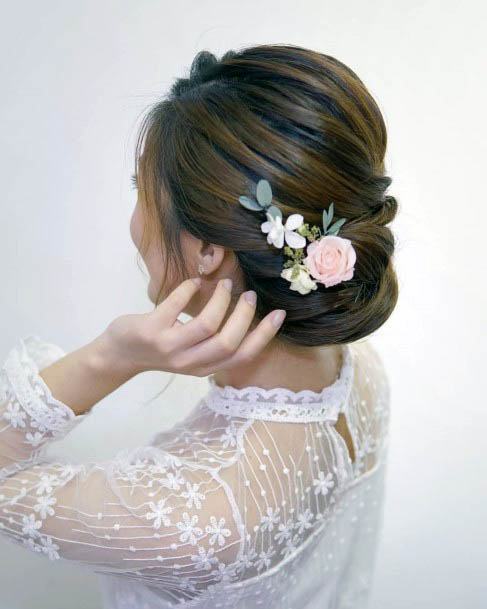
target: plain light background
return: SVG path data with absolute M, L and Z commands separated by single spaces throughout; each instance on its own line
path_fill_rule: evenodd
M 0 24 L 1 147 L 0 163 L 3 191 L 0 207 L 1 318 L 0 353 L 2 361 L 17 338 L 33 333 L 70 351 L 95 338 L 116 315 L 151 310 L 146 294 L 147 278 L 139 268 L 128 228 L 136 196 L 130 185 L 136 128 L 144 110 L 166 92 L 175 78 L 185 75 L 197 50 L 208 49 L 219 57 L 228 49 L 269 42 L 298 44 L 335 56 L 356 71 L 381 106 L 389 133 L 387 169 L 394 181 L 389 191 L 399 199 L 400 211 L 392 226 L 398 238 L 396 266 L 400 281 L 400 301 L 391 319 L 371 338 L 385 360 L 392 383 L 392 422 L 386 506 L 371 607 L 375 609 L 479 609 L 486 606 L 486 498 L 486 348 L 485 229 L 487 204 L 483 182 L 486 157 L 485 4 L 481 2 L 427 1 L 255 1 L 68 1 L 3 3 Z M 171 375 L 146 372 L 95 406 L 88 420 L 55 446 L 55 452 L 80 460 L 108 458 L 119 448 L 136 446 L 183 414 L 207 388 L 207 379 L 178 376 L 158 400 L 142 405 L 167 383 Z M 0 539 L 0 609 L 84 609 L 101 606 L 95 575 L 66 561 L 54 562 Z

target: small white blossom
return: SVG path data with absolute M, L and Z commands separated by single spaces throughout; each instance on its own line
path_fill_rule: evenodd
M 26 413 L 21 409 L 17 403 L 9 403 L 6 410 L 3 414 L 3 418 L 10 422 L 11 426 L 15 428 L 20 427 L 25 427 L 25 423 Z
M 294 267 L 288 267 L 282 270 L 281 277 L 291 282 L 290 289 L 298 292 L 303 295 L 308 293 L 312 290 L 317 290 L 317 282 L 310 277 L 308 269 L 303 265 L 298 265 L 298 272 L 296 277 L 292 278 L 294 270 Z
M 170 526 L 171 522 L 167 515 L 172 512 L 172 507 L 169 506 L 165 507 L 165 499 L 158 500 L 157 506 L 154 502 L 149 502 L 149 506 L 152 511 L 147 513 L 146 516 L 147 520 L 154 519 L 153 527 L 157 529 L 161 527 L 161 522 L 166 526 Z
M 296 551 L 298 543 L 299 543 L 299 537 L 300 536 L 296 535 L 295 536 L 291 538 L 286 541 L 286 545 L 284 547 L 281 551 L 281 554 L 285 557 L 286 557 L 292 554 Z
M 34 447 L 38 446 L 43 440 L 44 436 L 42 433 L 36 431 L 33 435 L 30 431 L 27 433 L 25 437 L 26 442 L 30 444 Z
M 56 475 L 48 474 L 42 474 L 40 480 L 38 483 L 36 492 L 38 495 L 44 493 L 50 494 L 55 486 L 59 484 L 59 480 Z
M 274 529 L 274 525 L 279 521 L 279 507 L 275 510 L 271 507 L 267 507 L 266 515 L 262 516 L 261 521 L 261 528 L 264 532 L 266 530 L 271 531 Z
M 166 478 L 161 480 L 161 485 L 171 490 L 179 490 L 181 486 L 185 482 L 183 477 L 177 472 L 175 474 L 171 473 L 167 474 Z
M 181 494 L 183 498 L 187 499 L 186 506 L 188 508 L 192 508 L 193 504 L 198 510 L 202 508 L 201 501 L 205 498 L 205 494 L 199 492 L 199 484 L 191 484 L 188 482 L 186 482 L 186 491 L 182 492 Z
M 285 240 L 291 248 L 301 248 L 306 245 L 306 241 L 305 237 L 293 231 L 299 228 L 303 223 L 304 219 L 301 214 L 291 214 L 283 226 L 281 216 L 277 215 L 274 217 L 268 213 L 266 213 L 267 220 L 261 224 L 261 231 L 268 234 L 267 238 L 267 242 L 278 248 L 282 248 Z
M 255 565 L 258 571 L 262 570 L 270 566 L 272 555 L 274 557 L 275 551 L 270 548 L 266 551 L 262 551 L 259 555 L 258 559 L 255 561 Z
M 194 514 L 191 518 L 185 511 L 182 516 L 184 521 L 176 523 L 177 528 L 182 532 L 179 538 L 182 543 L 185 543 L 189 541 L 191 545 L 197 545 L 197 538 L 203 535 L 203 530 L 195 525 L 198 523 L 198 516 Z
M 288 539 L 292 536 L 292 531 L 294 526 L 294 522 L 291 518 L 287 522 L 279 524 L 278 531 L 274 537 L 277 542 L 280 543 Z
M 39 535 L 38 530 L 41 527 L 42 523 L 40 520 L 35 520 L 35 514 L 32 513 L 28 516 L 22 515 L 22 525 L 23 523 L 22 532 L 23 534 L 32 537 L 36 537 Z
M 312 512 L 307 508 L 306 511 L 299 514 L 297 519 L 296 528 L 299 534 L 301 534 L 307 529 L 311 527 L 311 521 L 313 518 Z
M 334 485 L 333 477 L 331 473 L 329 473 L 325 476 L 324 472 L 320 471 L 318 478 L 313 480 L 313 485 L 315 488 L 315 495 L 321 494 L 323 495 L 327 495 L 330 488 L 332 488 Z
M 225 537 L 229 537 L 231 534 L 231 530 L 224 528 L 225 522 L 225 518 L 220 518 L 218 522 L 214 516 L 210 516 L 210 525 L 206 525 L 206 532 L 211 536 L 209 540 L 210 545 L 213 545 L 217 542 L 219 546 L 223 546 L 225 542 Z
M 197 569 L 211 570 L 213 564 L 217 563 L 218 561 L 217 557 L 214 556 L 214 549 L 210 548 L 207 553 L 203 547 L 199 546 L 198 549 L 198 554 L 191 556 L 192 563 L 193 561 Z
M 55 560 L 60 558 L 58 551 L 59 550 L 59 546 L 53 542 L 51 537 L 46 536 L 41 538 L 40 542 L 41 544 L 41 548 L 42 552 L 46 554 L 50 560 Z
M 237 430 L 234 422 L 232 421 L 228 427 L 225 430 L 224 434 L 221 435 L 220 440 L 224 448 L 232 447 L 236 446 L 237 442 Z
M 37 504 L 33 507 L 34 511 L 39 512 L 40 517 L 43 519 L 47 518 L 47 514 L 52 515 L 56 512 L 52 507 L 56 502 L 56 498 L 52 496 L 48 495 L 41 495 L 37 500 Z

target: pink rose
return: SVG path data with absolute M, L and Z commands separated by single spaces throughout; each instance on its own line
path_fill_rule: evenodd
M 330 287 L 353 277 L 356 254 L 350 240 L 342 237 L 331 235 L 325 235 L 319 239 L 310 243 L 307 248 L 307 255 L 303 261 L 312 276 L 318 281 L 325 284 L 326 287 Z

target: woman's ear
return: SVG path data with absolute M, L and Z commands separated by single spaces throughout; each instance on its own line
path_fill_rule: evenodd
M 186 231 L 182 231 L 181 238 L 186 264 L 192 277 L 200 275 L 206 276 L 214 274 L 218 274 L 222 271 L 221 267 L 225 257 L 226 248 L 195 237 Z
M 225 248 L 221 246 L 200 240 L 196 260 L 196 269 L 202 269 L 202 274 L 206 275 L 210 275 L 219 271 L 225 256 Z

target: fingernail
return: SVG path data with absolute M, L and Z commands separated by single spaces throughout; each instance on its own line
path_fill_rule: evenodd
M 272 323 L 273 323 L 275 327 L 279 327 L 282 323 L 283 322 L 286 315 L 286 311 L 284 310 L 278 310 L 273 313 L 272 318 Z
M 251 290 L 244 293 L 244 297 L 247 302 L 252 305 L 255 305 L 256 303 L 257 296 L 255 291 Z
M 223 285 L 227 290 L 231 291 L 232 287 L 232 280 L 228 278 L 227 278 L 223 280 Z
M 199 286 L 201 285 L 201 281 L 202 281 L 200 277 L 195 277 L 193 278 L 192 279 L 192 280 L 195 284 Z

